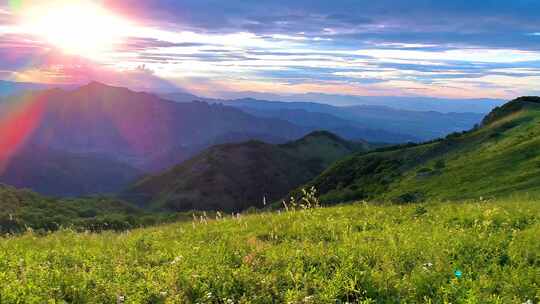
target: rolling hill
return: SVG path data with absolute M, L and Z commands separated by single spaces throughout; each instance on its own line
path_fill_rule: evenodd
M 129 201 L 133 201 L 146 208 L 179 211 L 196 209 L 201 210 L 215 210 L 238 211 L 253 207 L 263 207 L 265 199 L 268 203 L 283 196 L 290 190 L 308 181 L 321 172 L 333 162 L 354 152 L 368 148 L 367 143 L 354 143 L 346 141 L 330 133 L 321 131 L 312 133 L 299 140 L 281 145 L 274 145 L 256 141 L 234 144 L 228 144 L 211 147 L 195 157 L 163 173 L 145 178 L 133 185 L 122 197 Z
M 485 118 L 481 126 L 466 132 L 452 134 L 443 139 L 418 145 L 413 144 L 381 149 L 374 152 L 354 155 L 338 162 L 307 185 L 319 188 L 323 201 L 335 203 L 360 199 L 390 201 L 401 203 L 426 200 L 458 200 L 483 197 L 489 198 L 521 193 L 540 194 L 540 106 L 540 97 L 521 97 L 495 109 Z

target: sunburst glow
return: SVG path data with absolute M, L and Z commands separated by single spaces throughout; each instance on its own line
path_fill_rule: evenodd
M 61 1 L 31 7 L 22 14 L 22 24 L 24 29 L 28 32 L 44 40 L 48 43 L 62 50 L 67 53 L 93 58 L 99 57 L 105 53 L 113 50 L 129 32 L 131 26 L 129 22 L 110 12 L 93 2 L 85 1 Z

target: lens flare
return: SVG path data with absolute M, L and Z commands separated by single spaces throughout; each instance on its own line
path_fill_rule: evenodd
M 2 114 L 0 117 L 0 172 L 1 174 L 8 165 L 11 158 L 26 141 L 39 125 L 45 108 L 44 99 L 38 95 L 30 94 L 27 96 L 21 97 L 11 104 L 7 105 L 2 105 Z
M 88 1 L 59 1 L 47 2 L 41 4 L 25 6 L 21 15 L 22 28 L 29 33 L 60 49 L 66 53 L 94 59 L 98 59 L 105 54 L 114 50 L 129 33 L 132 29 L 129 22 L 115 15 L 96 3 Z

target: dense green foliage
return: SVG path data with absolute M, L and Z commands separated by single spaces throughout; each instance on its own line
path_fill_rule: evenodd
M 0 184 L 0 234 L 15 233 L 21 233 L 31 229 L 39 233 L 43 233 L 64 228 L 70 228 L 80 231 L 96 231 L 113 230 L 120 231 L 140 227 L 181 220 L 191 219 L 192 214 L 171 214 L 149 213 L 119 200 L 106 197 L 92 197 L 73 199 L 58 199 L 41 196 L 29 190 L 20 190 Z
M 378 150 L 371 153 L 358 154 L 338 162 L 315 179 L 308 185 L 317 187 L 322 194 L 322 200 L 327 203 L 349 201 L 360 199 L 388 201 L 401 203 L 434 199 L 441 200 L 458 200 L 485 197 L 502 197 L 517 193 L 540 194 L 540 107 L 539 98 L 522 97 L 496 109 L 488 115 L 481 126 L 470 131 L 451 134 L 444 139 L 417 145 L 412 144 Z
M 378 206 L 361 203 L 350 205 L 290 212 L 256 214 L 232 218 L 198 219 L 190 223 L 181 223 L 120 233 L 108 232 L 97 234 L 62 231 L 39 237 L 30 232 L 21 236 L 0 238 L 0 303 L 116 303 L 120 297 L 127 303 L 424 303 L 519 303 L 540 301 L 540 242 L 540 204 L 534 201 L 515 199 L 495 202 L 441 203 Z
M 142 206 L 155 210 L 183 211 L 192 210 L 205 210 L 238 211 L 253 207 L 264 207 L 264 201 L 272 202 L 283 197 L 292 189 L 307 182 L 337 160 L 357 151 L 364 151 L 370 147 L 365 143 L 355 143 L 344 140 L 331 133 L 319 131 L 310 134 L 296 141 L 281 145 L 274 145 L 256 141 L 215 146 L 204 151 L 199 155 L 160 174 L 144 178 L 131 187 L 123 196 L 126 200 L 135 202 Z

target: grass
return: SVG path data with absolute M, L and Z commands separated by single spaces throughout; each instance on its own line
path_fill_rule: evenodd
M 130 303 L 519 303 L 540 301 L 540 203 L 530 198 L 515 198 L 502 201 L 472 201 L 465 203 L 432 203 L 401 205 L 373 205 L 362 203 L 292 212 L 265 213 L 213 219 L 199 218 L 193 221 L 125 232 L 81 233 L 66 230 L 40 236 L 30 232 L 0 239 L 0 303 L 115 303 L 124 301 Z

